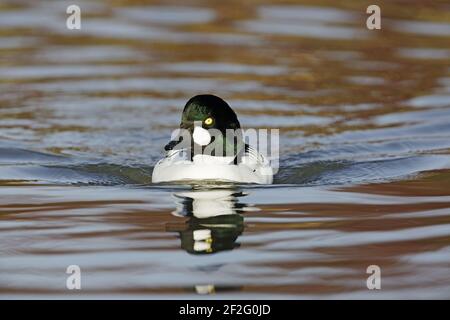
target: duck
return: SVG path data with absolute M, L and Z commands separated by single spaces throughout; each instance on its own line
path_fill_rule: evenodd
M 211 94 L 201 94 L 193 97 L 188 100 L 182 112 L 180 125 L 164 148 L 166 155 L 155 164 L 152 175 L 152 183 L 219 184 L 223 183 L 252 184 L 272 184 L 274 171 L 268 158 L 264 156 L 254 147 L 244 142 L 241 126 L 236 114 L 226 101 L 219 97 Z

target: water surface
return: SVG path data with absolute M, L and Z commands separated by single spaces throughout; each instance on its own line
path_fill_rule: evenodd
M 390 1 L 382 4 L 382 30 L 372 31 L 365 29 L 365 4 L 348 0 L 340 5 L 330 1 L 272 1 L 226 2 L 190 1 L 186 2 L 78 1 L 82 11 L 82 30 L 69 30 L 65 27 L 66 9 L 70 1 L 5 1 L 0 4 L 0 297 L 5 298 L 354 298 L 450 298 L 450 22 L 447 3 L 437 1 L 423 8 L 418 2 Z M 162 148 L 179 122 L 182 107 L 192 95 L 210 92 L 225 98 L 236 111 L 244 128 L 280 128 L 280 169 L 272 186 L 241 185 L 212 188 L 151 184 L 152 167 L 163 154 Z M 76 264 L 82 269 L 82 291 L 66 290 L 66 267 Z M 378 264 L 382 273 L 382 290 L 366 289 L 366 267 Z

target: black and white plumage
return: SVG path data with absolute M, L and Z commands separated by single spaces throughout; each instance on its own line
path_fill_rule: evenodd
M 166 182 L 223 182 L 244 183 L 271 184 L 273 180 L 273 171 L 269 161 L 254 148 L 243 142 L 240 135 L 236 144 L 231 144 L 225 138 L 215 139 L 210 136 L 208 129 L 216 129 L 224 135 L 227 129 L 240 130 L 240 124 L 234 111 L 229 107 L 227 103 L 218 97 L 210 95 L 200 95 L 190 99 L 184 108 L 180 128 L 189 131 L 192 144 L 182 145 L 182 139 L 178 138 L 169 142 L 165 147 L 166 157 L 157 162 L 153 172 L 152 179 L 153 183 Z M 227 151 L 226 156 L 205 154 L 202 150 L 214 143 L 219 144 Z

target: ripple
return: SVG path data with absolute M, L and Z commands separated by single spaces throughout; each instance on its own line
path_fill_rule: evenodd
M 269 34 L 293 35 L 298 36 L 331 39 L 345 39 L 350 38 L 354 39 L 367 37 L 367 33 L 363 30 L 347 26 L 338 25 L 343 22 L 356 21 L 355 16 L 348 12 L 332 8 L 328 8 L 301 6 L 264 6 L 259 8 L 258 12 L 261 20 L 246 21 L 238 24 L 248 31 Z
M 351 1 L 339 6 L 327 0 L 319 5 L 307 0 L 304 5 L 285 5 L 272 1 L 242 4 L 237 1 L 201 4 L 131 6 L 128 2 L 76 1 L 82 11 L 82 30 L 66 29 L 66 10 L 71 1 L 24 1 L 0 8 L 0 92 L 0 274 L 0 296 L 8 298 L 64 297 L 67 265 L 76 264 L 88 271 L 82 294 L 84 298 L 210 298 L 213 293 L 220 299 L 375 298 L 365 285 L 367 265 L 376 264 L 382 268 L 384 288 L 376 293 L 376 298 L 448 298 L 450 171 L 449 45 L 445 9 L 431 5 L 424 11 L 418 1 L 404 7 L 387 5 L 388 15 L 410 18 L 406 20 L 384 19 L 382 32 L 365 29 L 365 10 Z M 280 167 L 273 185 L 190 186 L 151 184 L 153 164 L 163 156 L 163 147 L 178 124 L 184 104 L 193 94 L 214 93 L 226 99 L 238 115 L 243 127 L 280 128 Z
M 109 62 L 132 59 L 133 61 L 146 59 L 144 54 L 130 48 L 118 46 L 97 45 L 95 46 L 63 46 L 47 46 L 41 49 L 35 54 L 35 58 L 41 61 L 49 62 L 68 63 L 105 62 Z
M 213 63 L 191 62 L 189 63 L 178 63 L 165 65 L 161 65 L 160 68 L 167 71 L 186 73 L 220 73 L 243 74 L 270 75 L 278 75 L 286 72 L 286 68 L 277 66 L 246 65 L 227 63 Z
M 393 22 L 391 27 L 398 31 L 405 33 L 410 33 L 428 36 L 450 36 L 450 24 L 446 23 L 442 23 L 419 21 L 409 21 L 405 20 L 403 21 L 397 21 Z
M 402 48 L 398 50 L 399 54 L 404 57 L 418 59 L 448 59 L 450 56 L 450 50 L 445 49 L 429 48 Z
M 408 101 L 406 102 L 410 105 L 414 107 L 449 107 L 450 105 L 450 95 L 441 95 L 435 94 L 433 95 L 419 96 Z
M 171 6 L 150 6 L 146 7 L 138 7 L 120 8 L 116 10 L 116 13 L 130 19 L 141 22 L 146 22 L 160 24 L 178 25 L 198 23 L 205 23 L 213 21 L 215 18 L 215 13 L 212 9 L 198 7 L 192 8 L 193 7 Z
M 78 77 L 97 76 L 107 75 L 109 76 L 127 74 L 135 74 L 143 71 L 142 68 L 125 66 L 112 66 L 104 65 L 100 66 L 76 65 L 71 66 L 69 65 L 41 65 L 39 66 L 4 67 L 0 67 L 0 71 L 5 79 L 24 79 L 47 78 L 60 78 L 69 77 L 74 78 Z

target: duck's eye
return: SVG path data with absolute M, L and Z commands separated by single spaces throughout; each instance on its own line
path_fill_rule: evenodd
M 205 118 L 204 123 L 207 125 L 211 125 L 213 123 L 213 119 L 210 117 L 206 119 Z

